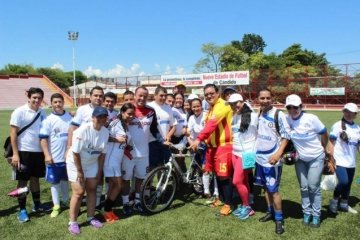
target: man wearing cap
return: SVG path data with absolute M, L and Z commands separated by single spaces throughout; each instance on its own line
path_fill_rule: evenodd
M 219 88 L 213 84 L 207 84 L 204 88 L 204 95 L 210 106 L 210 109 L 205 118 L 205 127 L 199 134 L 194 142 L 190 146 L 193 150 L 197 149 L 200 142 L 205 141 L 208 147 L 206 153 L 206 160 L 205 171 L 210 172 L 215 172 L 217 177 L 219 190 L 221 196 L 225 204 L 220 211 L 220 215 L 227 216 L 231 213 L 232 197 L 232 185 L 230 179 L 232 172 L 232 133 L 231 128 L 232 112 L 230 106 L 226 104 L 224 100 L 220 98 Z
M 313 114 L 302 111 L 302 103 L 301 99 L 298 95 L 292 94 L 287 96 L 285 106 L 288 112 L 287 121 L 290 127 L 290 136 L 299 157 L 295 164 L 296 173 L 300 187 L 303 216 L 303 224 L 315 228 L 320 227 L 320 221 L 322 200 L 320 185 L 325 156 L 325 152 L 328 140 L 327 130 L 324 124 L 320 121 L 318 117 Z
M 223 91 L 223 96 L 222 96 L 225 101 L 227 101 L 231 95 L 237 92 L 238 91 L 234 88 L 236 87 L 228 86 L 230 87 L 226 87 Z
M 356 152 L 360 150 L 360 126 L 354 122 L 358 112 L 358 106 L 354 103 L 347 103 L 342 110 L 343 114 L 343 118 L 332 126 L 330 133 L 329 152 L 334 158 L 336 163 L 336 175 L 338 182 L 333 194 L 333 199 L 330 201 L 329 208 L 332 213 L 337 213 L 337 210 L 357 214 L 357 211 L 349 206 L 348 201 L 355 171 L 356 163 Z
M 109 131 L 103 126 L 106 124 L 108 116 L 108 110 L 100 105 L 94 108 L 92 115 L 92 121 L 83 124 L 73 132 L 71 149 L 68 151 L 66 159 L 68 176 L 71 183 L 72 191 L 72 195 L 70 203 L 70 209 L 69 213 L 70 217 L 69 227 L 68 229 L 70 233 L 75 235 L 80 233 L 80 229 L 77 220 L 82 198 L 86 190 L 87 196 L 87 220 L 89 224 L 95 228 L 102 228 L 102 223 L 94 217 L 95 213 L 96 193 L 96 187 L 102 175 L 107 143 L 109 138 Z

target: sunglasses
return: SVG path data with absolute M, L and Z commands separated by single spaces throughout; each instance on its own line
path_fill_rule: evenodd
M 299 108 L 299 106 L 294 106 L 290 105 L 285 107 L 287 108 L 285 109 L 289 110 L 294 109 L 294 110 L 298 110 Z

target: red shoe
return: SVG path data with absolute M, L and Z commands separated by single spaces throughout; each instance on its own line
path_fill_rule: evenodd
M 110 223 L 114 223 L 117 219 L 118 221 L 118 217 L 112 212 L 114 211 L 110 211 L 108 212 L 104 212 L 104 214 L 103 215 L 106 221 L 106 222 Z

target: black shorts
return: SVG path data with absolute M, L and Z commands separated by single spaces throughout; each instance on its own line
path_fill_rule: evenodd
M 44 156 L 43 152 L 35 152 L 19 151 L 20 161 L 20 165 L 21 163 L 20 169 L 16 169 L 16 180 L 27 181 L 31 178 L 29 177 L 34 177 L 41 178 L 45 176 L 45 165 Z

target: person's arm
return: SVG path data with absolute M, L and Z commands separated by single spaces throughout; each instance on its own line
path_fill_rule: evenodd
M 285 115 L 281 110 L 278 115 L 279 132 L 280 136 L 281 136 L 280 145 L 277 151 L 270 157 L 269 162 L 271 165 L 275 165 L 276 163 L 280 161 L 286 147 L 290 139 L 290 127 L 286 119 L 286 117 Z
M 20 160 L 18 148 L 17 141 L 18 137 L 17 134 L 19 130 L 20 129 L 16 126 L 12 125 L 10 127 L 10 137 L 13 153 L 11 164 L 14 167 L 18 169 L 20 168 Z
M 280 142 L 280 146 L 278 150 L 271 156 L 269 162 L 271 165 L 275 165 L 281 158 L 286 147 L 289 141 L 289 139 L 283 138 L 282 138 Z
M 67 150 L 71 148 L 70 147 L 72 146 L 72 142 L 73 132 L 79 127 L 71 124 L 70 125 L 68 131 L 67 147 Z
M 166 137 L 165 141 L 167 142 L 171 142 L 171 138 L 175 132 L 176 128 L 176 126 L 171 126 L 171 127 Z
M 48 142 L 48 138 L 40 138 L 40 145 L 42 150 L 44 154 L 45 160 L 45 164 L 50 164 L 54 163 L 52 157 L 52 156 L 49 150 Z

